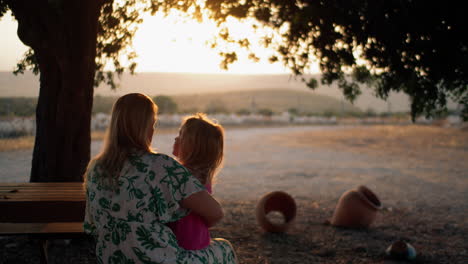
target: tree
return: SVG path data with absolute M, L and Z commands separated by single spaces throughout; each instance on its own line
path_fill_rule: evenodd
M 257 28 L 268 27 L 278 34 L 273 34 L 269 31 L 258 31 L 263 37 L 263 44 L 267 47 L 275 50 L 276 54 L 269 59 L 273 61 L 280 60 L 297 75 L 304 73 L 316 57 L 323 75 L 321 80 L 324 85 L 337 82 L 346 97 L 352 101 L 360 94 L 360 84 L 369 84 L 374 87 L 377 96 L 386 99 L 391 91 L 403 91 L 411 97 L 411 110 L 413 118 L 421 114 L 434 115 L 437 110 L 445 109 L 448 97 L 463 105 L 464 118 L 468 120 L 468 37 L 465 31 L 468 25 L 461 3 L 454 1 L 442 4 L 436 1 L 408 0 L 404 1 L 366 0 L 357 1 L 341 0 L 318 1 L 312 0 L 284 1 L 271 0 L 227 1 L 207 0 L 206 4 L 210 12 L 209 17 L 219 21 L 220 25 L 226 24 L 220 32 L 220 39 L 249 49 L 249 42 L 245 39 L 233 39 L 230 34 L 226 22 L 231 16 L 246 21 L 250 18 L 255 18 Z M 224 51 L 226 65 L 238 59 L 235 51 Z M 317 82 L 304 79 L 313 89 Z
M 31 181 L 80 181 L 90 157 L 90 124 L 94 79 L 97 36 L 97 28 L 101 3 L 92 0 L 80 1 L 25 1 L 21 0 L 9 1 L 0 0 L 0 15 L 5 12 L 6 5 L 11 9 L 18 22 L 18 35 L 21 41 L 32 49 L 33 53 L 29 52 L 24 60 L 34 64 L 40 72 L 40 89 L 36 113 L 36 134 L 31 173 Z
M 463 4 L 454 1 L 448 4 L 433 1 L 411 0 L 396 1 L 374 0 L 351 1 L 341 0 L 318 1 L 314 0 L 228 0 L 153 1 L 137 0 L 120 1 L 106 0 L 0 0 L 0 18 L 9 8 L 19 23 L 18 34 L 21 41 L 31 48 L 17 67 L 16 73 L 29 69 L 40 73 L 40 90 L 36 112 L 37 128 L 31 175 L 31 181 L 80 181 L 89 159 L 90 151 L 90 121 L 93 98 L 93 86 L 103 82 L 115 87 L 114 72 L 118 77 L 125 69 L 134 72 L 136 54 L 131 50 L 133 36 L 144 12 L 161 12 L 168 13 L 175 9 L 180 11 L 188 17 L 200 20 L 211 19 L 219 22 L 219 40 L 235 43 L 249 50 L 250 44 L 249 39 L 232 39 L 226 21 L 233 17 L 250 23 L 263 35 L 262 44 L 275 52 L 270 61 L 281 61 L 298 76 L 306 72 L 312 62 L 317 61 L 323 74 L 322 83 L 327 84 L 337 82 L 347 98 L 353 100 L 359 95 L 362 82 L 375 86 L 376 95 L 385 99 L 391 91 L 403 91 L 411 97 L 413 117 L 423 113 L 430 115 L 436 110 L 444 108 L 448 96 L 463 105 L 464 118 L 468 118 L 468 36 L 464 33 L 468 22 L 464 17 Z M 237 59 L 237 54 L 231 50 L 218 50 L 224 58 L 220 65 L 225 68 Z M 300 77 L 313 88 L 318 83 Z M 250 54 L 249 58 L 259 60 L 255 54 Z M 215 41 L 212 47 L 220 49 Z M 121 61 L 130 62 L 124 66 Z
M 103 81 L 115 88 L 114 73 L 118 76 L 126 69 L 133 73 L 135 65 L 132 61 L 136 56 L 131 50 L 131 39 L 140 20 L 140 9 L 135 8 L 136 1 L 122 2 L 115 4 L 110 0 L 57 0 L 53 1 L 41 0 L 36 1 L 18 0 L 0 0 L 0 18 L 9 8 L 18 22 L 18 35 L 21 41 L 30 48 L 18 64 L 14 73 L 21 73 L 29 69 L 36 73 L 40 73 L 40 89 L 36 113 L 36 133 L 30 181 L 34 182 L 49 181 L 82 181 L 90 156 L 90 125 L 93 100 L 93 88 Z M 131 64 L 124 66 L 120 65 L 120 59 L 130 60 Z M 105 67 L 111 65 L 113 72 L 104 72 Z
M 160 95 L 155 97 L 154 96 L 153 100 L 157 105 L 159 114 L 173 114 L 177 112 L 178 106 L 177 108 L 177 103 L 174 101 L 172 97 L 163 95 Z

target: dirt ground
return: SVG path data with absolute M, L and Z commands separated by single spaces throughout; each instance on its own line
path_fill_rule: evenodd
M 406 126 L 368 126 L 329 128 L 302 127 L 287 129 L 259 129 L 247 131 L 226 131 L 226 159 L 224 169 L 218 176 L 215 195 L 222 203 L 226 215 L 222 222 L 212 230 L 212 237 L 222 237 L 230 240 L 236 249 L 241 264 L 279 263 L 398 263 L 385 256 L 385 249 L 394 241 L 402 239 L 412 244 L 418 253 L 417 258 L 409 263 L 466 263 L 468 253 L 468 130 L 461 128 L 410 125 Z M 336 204 L 342 193 L 359 185 L 365 185 L 374 191 L 382 202 L 383 208 L 369 229 L 342 229 L 323 224 L 332 215 Z M 298 209 L 294 224 L 286 233 L 273 234 L 264 232 L 256 223 L 255 208 L 260 196 L 274 190 L 284 190 L 294 197 Z M 50 246 L 51 263 L 94 263 L 93 242 L 89 240 L 55 240 Z M 0 238 L 0 263 L 37 263 L 39 255 L 34 241 L 23 238 Z M 171 140 L 167 138 L 156 138 L 156 143 Z M 162 147 L 162 152 L 166 152 L 169 144 Z
M 410 263 L 467 263 L 468 257 L 468 131 L 458 128 L 446 128 L 427 126 L 374 126 L 366 127 L 345 128 L 340 130 L 299 132 L 277 135 L 272 138 L 275 143 L 294 148 L 313 148 L 325 152 L 332 151 L 332 156 L 341 153 L 363 157 L 384 172 L 371 180 L 367 179 L 366 172 L 349 166 L 347 175 L 334 175 L 329 181 L 350 181 L 350 188 L 361 182 L 376 189 L 384 207 L 378 214 L 377 220 L 369 229 L 357 230 L 332 227 L 324 224 L 324 220 L 332 215 L 339 195 L 324 195 L 318 196 L 313 194 L 295 197 L 298 207 L 297 220 L 291 230 L 285 234 L 274 234 L 261 232 L 252 213 L 255 209 L 255 201 L 229 202 L 224 204 L 229 215 L 223 225 L 215 229 L 216 233 L 230 238 L 234 244 L 239 245 L 238 252 L 242 263 L 394 263 L 383 252 L 393 242 L 400 239 L 407 241 L 417 249 L 418 257 Z M 359 180 L 348 180 L 349 177 L 363 178 Z M 339 190 L 329 183 L 328 188 Z

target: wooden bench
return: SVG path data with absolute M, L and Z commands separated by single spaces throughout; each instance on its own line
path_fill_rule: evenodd
M 83 229 L 83 224 L 85 208 L 85 191 L 82 183 L 68 183 L 0 183 L 0 236 L 27 235 L 40 241 L 41 263 L 47 263 L 47 241 L 50 239 L 63 239 L 80 238 L 85 237 Z

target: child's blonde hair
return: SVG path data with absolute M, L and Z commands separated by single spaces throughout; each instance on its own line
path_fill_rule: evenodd
M 214 122 L 203 113 L 198 113 L 194 115 L 187 117 L 183 122 L 180 129 L 179 141 L 180 147 L 179 159 L 181 163 L 191 171 L 203 184 L 211 184 L 218 169 L 221 167 L 224 155 L 224 130 L 222 126 Z

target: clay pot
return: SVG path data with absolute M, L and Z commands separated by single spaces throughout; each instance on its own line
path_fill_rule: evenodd
M 296 204 L 294 199 L 288 194 L 284 192 L 280 191 L 275 191 L 266 194 L 261 198 L 257 204 L 256 211 L 256 216 L 258 224 L 267 232 L 286 232 L 292 225 L 295 219 L 296 215 Z M 268 219 L 267 215 L 272 212 L 279 212 L 284 217 L 284 221 L 280 223 L 275 222 Z
M 369 227 L 376 217 L 377 211 L 382 208 L 380 200 L 378 198 L 371 190 L 364 186 L 360 186 L 356 189 L 350 190 L 346 192 L 341 196 L 335 209 L 334 214 L 330 222 L 331 225 L 343 227 L 358 228 L 364 228 Z
M 415 248 L 410 244 L 402 240 L 398 240 L 390 245 L 387 249 L 386 252 L 387 256 L 393 259 L 400 260 L 411 260 L 415 259 L 417 254 Z

